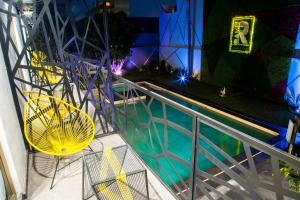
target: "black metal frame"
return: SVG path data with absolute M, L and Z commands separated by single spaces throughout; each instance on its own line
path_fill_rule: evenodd
M 45 93 L 49 95 L 54 95 L 55 90 L 59 87 L 63 88 L 61 98 L 66 99 L 74 105 L 76 105 L 76 95 L 78 96 L 79 102 L 79 108 L 85 108 L 87 113 L 90 102 L 94 107 L 94 121 L 97 117 L 104 125 L 103 117 L 107 118 L 112 115 L 111 123 L 114 124 L 113 104 L 106 101 L 113 102 L 113 96 L 111 92 L 111 75 L 108 36 L 106 10 L 104 5 L 102 9 L 103 21 L 103 36 L 94 19 L 95 11 L 91 12 L 89 7 L 81 16 L 75 16 L 68 7 L 69 1 L 66 0 L 65 5 L 67 16 L 62 17 L 58 10 L 56 0 L 45 0 L 40 3 L 36 3 L 34 9 L 37 17 L 28 26 L 28 18 L 19 11 L 19 13 L 14 13 L 13 8 L 20 7 L 21 1 L 16 3 L 12 1 L 7 2 L 10 10 L 4 12 L 0 9 L 0 14 L 7 16 L 7 21 L 0 19 L 0 24 L 3 28 L 0 32 L 0 40 L 8 73 L 14 99 L 21 127 L 23 126 L 20 104 L 17 97 L 22 97 L 26 102 L 28 98 L 22 93 L 25 87 L 30 88 L 41 94 Z M 41 42 L 46 44 L 46 52 L 49 56 L 48 60 L 41 63 L 42 66 L 60 67 L 64 72 L 61 73 L 40 67 L 32 66 L 30 62 L 32 55 L 32 51 L 39 51 L 38 46 L 42 46 L 36 42 Z M 19 22 L 19 29 L 27 33 L 22 39 L 23 47 L 19 50 L 12 37 L 11 27 L 11 23 L 16 18 Z M 103 42 L 104 50 L 90 43 L 86 34 L 90 29 L 90 23 L 93 23 L 99 36 Z M 84 58 L 84 53 L 87 46 L 96 50 L 102 57 L 98 60 Z M 62 80 L 52 85 L 45 74 L 47 72 L 62 76 Z M 84 19 L 88 20 L 84 36 L 80 36 L 79 29 L 76 23 L 80 22 Z M 92 92 L 93 88 L 98 90 L 98 92 L 104 94 L 106 99 L 96 100 Z M 14 63 L 9 60 L 11 46 L 18 60 Z M 74 44 L 78 47 L 76 52 L 66 52 L 66 48 L 72 44 Z M 99 109 L 95 104 L 100 104 L 105 107 L 110 106 L 111 113 L 104 112 L 104 109 Z M 50 41 L 46 39 L 43 41 L 34 41 L 37 35 L 44 38 L 50 38 L 54 41 L 51 46 Z M 88 63 L 92 64 L 98 76 L 94 77 L 88 73 L 91 67 Z M 88 85 L 88 89 L 84 94 L 80 88 L 80 84 Z M 68 27 L 73 28 L 68 39 L 65 35 Z M 96 79 L 100 80 L 103 87 L 97 87 L 95 81 Z M 106 79 L 101 68 L 105 68 L 108 74 Z M 100 127 L 107 133 L 110 132 L 104 126 Z M 37 72 L 44 72 L 43 77 L 39 76 Z M 94 0 L 95 6 L 98 6 L 99 1 Z M 53 55 L 53 51 L 57 52 L 56 56 Z M 42 7 L 38 12 L 37 7 Z M 39 27 L 43 32 L 38 32 Z M 74 83 L 76 87 L 72 89 Z M 86 1 L 82 0 L 83 4 Z M 80 55 L 75 56 L 75 53 Z M 23 76 L 28 74 L 28 77 Z M 100 2 L 106 2 L 101 0 Z
M 83 170 L 82 177 L 82 198 L 83 200 L 87 200 L 94 196 L 98 197 L 97 198 L 97 199 L 101 199 L 95 187 L 101 183 L 99 183 L 93 184 L 91 180 L 92 174 L 90 170 L 87 165 L 86 157 L 89 156 L 95 155 L 100 161 L 101 158 L 96 155 L 103 152 L 101 151 L 97 151 L 99 152 L 95 152 L 89 153 L 84 155 L 82 161 L 83 159 L 83 162 L 82 166 L 83 166 L 82 172 Z M 136 155 L 132 152 L 132 155 L 143 169 L 127 173 L 126 172 L 126 177 L 141 173 L 144 173 L 145 175 L 145 180 L 146 194 L 140 194 L 142 195 L 146 198 L 144 199 L 150 199 L 149 194 L 148 178 L 147 174 L 147 170 L 143 168 L 143 164 L 142 163 Z M 86 188 L 84 187 L 85 183 L 85 178 L 89 179 L 88 180 L 88 182 L 91 187 L 93 191 L 93 194 L 87 197 L 85 197 L 85 190 Z M 131 150 L 128 146 L 129 145 L 124 145 L 120 146 L 112 148 L 112 151 L 120 149 L 125 147 L 125 151 L 121 166 L 125 165 L 124 164 L 125 158 L 127 154 L 127 152 Z M 108 181 L 112 181 L 116 179 L 111 179 L 109 180 L 105 180 Z M 130 187 L 130 189 L 136 191 L 134 188 Z M 85 174 L 87 174 L 87 177 L 85 177 Z
M 31 17 L 26 16 L 22 10 L 23 4 L 21 0 L 17 1 L 4 1 L 9 5 L 7 10 L 0 9 L 0 15 L 5 17 L 0 19 L 0 42 L 13 96 L 19 122 L 22 132 L 23 130 L 22 101 L 26 101 L 29 99 L 24 94 L 24 89 L 32 90 L 40 94 L 54 95 L 55 90 L 60 87 L 63 89 L 59 98 L 64 99 L 84 110 L 92 115 L 94 122 L 101 124 L 96 136 L 97 138 L 115 132 L 114 103 L 111 82 L 111 77 L 108 29 L 106 10 L 105 6 L 99 8 L 99 4 L 105 5 L 105 0 L 94 0 L 91 7 L 87 6 L 86 0 L 79 1 L 86 6 L 86 10 L 78 16 L 74 16 L 69 5 L 69 0 L 65 0 L 64 4 L 60 4 L 55 0 L 32 1 L 33 12 Z M 31 65 L 32 51 L 44 51 L 49 57 L 45 62 L 38 58 L 42 66 L 50 66 L 62 69 L 62 73 L 57 71 Z M 91 23 L 97 31 L 97 34 L 103 44 L 92 44 L 87 37 L 87 33 L 91 28 Z M 87 47 L 92 48 L 102 56 L 96 60 L 90 59 L 85 57 L 85 51 Z M 60 81 L 54 84 L 49 81 L 46 71 L 63 77 Z M 35 152 L 23 137 L 28 152 L 27 167 L 29 167 L 29 153 L 35 156 Z M 85 19 L 88 23 L 84 31 L 79 31 L 78 23 Z M 15 40 L 13 31 L 19 31 L 21 44 L 20 48 Z M 102 16 L 103 23 L 96 23 L 94 17 L 99 11 Z M 103 94 L 103 98 L 97 98 L 93 93 L 93 89 L 97 90 L 98 94 Z M 68 52 L 67 49 L 72 45 L 76 46 L 75 52 Z M 80 84 L 84 84 L 88 87 L 85 92 L 81 90 Z M 96 72 L 97 76 L 88 73 L 92 67 Z M 57 163 L 51 186 L 52 189 L 58 165 Z M 64 17 L 58 10 L 64 8 L 66 14 Z M 27 168 L 26 189 L 28 191 L 28 170 Z M 108 75 L 105 78 L 102 67 L 106 70 Z M 41 41 L 37 41 L 37 36 L 44 39 Z M 45 49 L 39 49 L 44 43 Z M 16 61 L 11 60 L 10 57 L 15 57 Z M 38 72 L 43 72 L 43 76 L 39 75 Z M 96 83 L 96 79 L 101 83 Z

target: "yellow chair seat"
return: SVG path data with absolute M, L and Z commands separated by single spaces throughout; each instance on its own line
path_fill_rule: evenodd
M 59 156 L 67 156 L 78 152 L 87 147 L 93 139 L 95 134 L 95 127 L 93 121 L 87 113 L 58 98 L 52 96 L 42 95 L 40 97 L 29 99 L 24 106 L 24 130 L 27 141 L 36 149 L 47 154 Z

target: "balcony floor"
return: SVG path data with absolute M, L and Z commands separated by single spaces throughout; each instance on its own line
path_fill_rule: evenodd
M 50 157 L 44 154 L 38 153 L 36 154 L 35 158 L 30 154 L 29 161 L 28 196 L 28 199 L 33 200 L 82 200 L 82 161 L 81 157 L 83 152 L 80 153 L 71 157 L 63 163 L 59 162 L 64 166 L 69 162 L 75 160 L 74 162 L 58 172 L 54 183 L 54 187 L 51 191 L 50 188 L 52 178 L 48 178 L 41 176 L 38 172 L 42 174 L 48 175 L 49 177 L 53 176 L 56 160 L 52 157 Z M 149 189 L 150 199 L 157 200 L 169 200 L 176 199 L 157 178 L 148 167 L 144 166 L 147 170 Z M 125 144 L 124 140 L 117 134 L 112 135 L 108 136 L 94 140 L 90 147 L 95 151 L 99 151 L 104 148 L 121 146 Z M 33 166 L 33 159 L 35 159 L 37 165 Z M 93 197 L 89 199 L 97 199 Z M 35 171 L 34 166 L 36 169 Z

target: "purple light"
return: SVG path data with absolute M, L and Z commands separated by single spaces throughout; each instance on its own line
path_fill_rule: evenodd
M 123 69 L 122 69 L 125 62 L 125 59 L 116 60 L 114 59 L 111 65 L 111 67 L 112 73 L 118 76 L 122 75 L 123 71 Z
M 114 73 L 114 74 L 119 76 L 122 75 L 122 70 L 116 70 Z

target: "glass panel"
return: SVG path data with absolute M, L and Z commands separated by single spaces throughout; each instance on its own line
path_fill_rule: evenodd
M 124 138 L 135 150 L 147 164 L 161 179 L 163 181 L 173 189 L 174 193 L 179 194 L 180 192 L 180 198 L 187 199 L 190 191 L 188 189 L 191 182 L 192 150 L 192 138 L 191 134 L 193 118 L 185 113 L 167 105 L 165 110 L 162 102 L 156 99 L 152 99 L 148 96 L 138 91 L 137 90 L 138 95 L 147 96 L 141 100 L 133 102 L 127 102 L 128 105 L 116 106 L 117 118 L 117 124 L 121 131 L 120 132 L 124 137 Z M 164 121 L 164 112 L 166 112 L 166 121 Z
M 168 150 L 181 159 L 185 160 L 187 162 L 191 162 L 192 158 L 192 150 L 191 152 L 192 146 L 192 139 L 191 137 L 184 134 L 176 129 L 172 128 L 173 127 L 168 127 Z
M 178 125 L 191 132 L 193 127 L 191 126 L 193 125 L 192 121 L 192 117 L 186 113 L 168 105 L 166 105 L 167 119 L 172 122 L 177 124 Z
M 283 175 L 284 163 L 284 154 L 278 162 L 273 154 L 272 147 L 266 144 L 264 148 L 256 145 L 257 141 L 250 138 L 239 137 L 239 134 L 245 134 L 253 136 L 260 140 L 266 141 L 270 138 L 252 129 L 245 128 L 229 119 L 225 120 L 217 117 L 214 119 L 222 123 L 216 123 L 199 115 L 197 118 L 197 125 L 192 121 L 196 119 L 180 107 L 170 105 L 168 101 L 161 102 L 153 96 L 147 95 L 137 91 L 139 95 L 143 95 L 147 97 L 142 100 L 127 103 L 128 105 L 116 106 L 118 126 L 121 129 L 120 134 L 125 135 L 125 139 L 137 152 L 146 163 L 173 191 L 180 199 L 190 199 L 192 192 L 191 188 L 195 188 L 196 199 L 206 196 L 210 198 L 219 198 L 226 199 L 226 197 L 234 199 L 255 199 L 276 196 L 275 189 L 282 188 L 284 195 L 293 198 L 298 195 L 297 192 L 299 184 L 299 166 L 292 166 L 296 169 L 287 168 L 286 171 L 292 172 L 287 176 Z M 197 133 L 197 156 L 193 154 L 194 149 L 193 130 L 199 129 Z M 193 177 L 194 158 L 197 158 L 196 169 L 196 173 Z M 197 184 L 192 187 L 192 183 Z M 229 126 L 234 129 L 228 129 Z M 194 176 L 195 180 L 191 181 Z M 120 114 L 122 110 L 124 114 Z
M 198 136 L 198 143 L 197 160 L 198 158 L 196 173 L 197 171 L 196 180 L 196 198 L 200 198 L 205 195 L 209 195 L 213 198 L 219 197 L 220 193 L 233 199 L 251 199 L 250 194 L 244 191 L 238 181 L 245 180 L 243 172 L 241 170 L 241 166 L 234 165 L 244 160 L 245 156 L 244 150 L 242 142 L 211 126 L 204 123 L 199 123 L 198 127 L 200 128 Z M 247 172 L 247 169 L 243 170 Z M 235 180 L 236 176 L 238 180 Z

